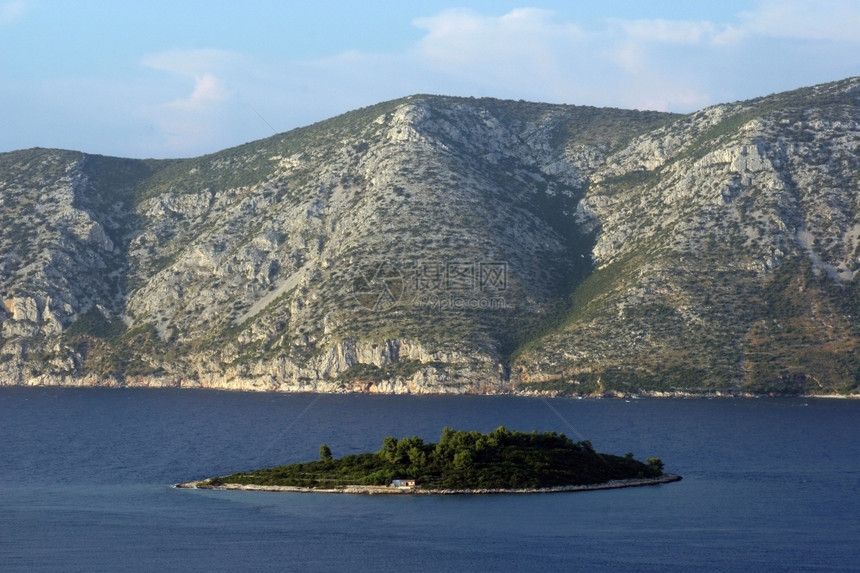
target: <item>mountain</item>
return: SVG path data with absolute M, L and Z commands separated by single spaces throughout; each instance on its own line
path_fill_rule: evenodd
M 484 99 L 417 95 L 364 108 L 313 125 L 206 156 L 179 160 L 134 160 L 35 148 L 0 155 L 0 384 L 176 386 L 291 391 L 575 393 L 579 394 L 860 394 L 860 298 L 854 278 L 860 263 L 860 173 L 858 116 L 860 77 L 707 109 L 688 115 Z

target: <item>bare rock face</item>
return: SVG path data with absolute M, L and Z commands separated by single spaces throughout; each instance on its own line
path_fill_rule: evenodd
M 184 386 L 269 391 L 422 393 L 569 392 L 584 394 L 787 393 L 856 393 L 860 362 L 855 303 L 860 237 L 858 202 L 858 79 L 707 109 L 688 116 L 483 99 L 415 96 L 351 112 L 325 122 L 204 157 L 185 160 L 140 161 L 37 148 L 0 155 L 0 384 Z
M 635 139 L 592 174 L 592 184 L 580 205 L 582 219 L 599 222 L 602 229 L 592 250 L 598 270 L 587 280 L 603 288 L 579 289 L 585 293 L 562 329 L 543 339 L 539 349 L 521 358 L 514 372 L 520 382 L 534 390 L 573 387 L 583 392 L 648 390 L 657 393 L 840 393 L 857 391 L 857 244 L 855 236 L 858 223 L 858 83 L 856 79 L 702 111 Z

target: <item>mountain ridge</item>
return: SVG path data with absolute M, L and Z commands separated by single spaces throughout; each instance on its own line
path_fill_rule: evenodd
M 680 115 L 475 98 L 417 95 L 356 110 L 316 124 L 197 158 L 139 161 L 40 148 L 0 154 L 0 191 L 3 232 L 0 236 L 0 384 L 156 385 L 290 391 L 499 392 L 602 394 L 788 393 L 849 394 L 858 392 L 856 304 L 858 148 L 858 77 Z

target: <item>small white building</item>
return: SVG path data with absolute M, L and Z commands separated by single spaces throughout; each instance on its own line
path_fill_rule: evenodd
M 401 479 L 397 478 L 392 480 L 391 485 L 398 488 L 414 488 L 416 485 L 416 479 Z

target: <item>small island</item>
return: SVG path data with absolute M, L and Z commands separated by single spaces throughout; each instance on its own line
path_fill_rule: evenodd
M 523 433 L 500 427 L 486 434 L 475 431 L 461 431 L 445 428 L 438 443 L 425 443 L 418 436 L 399 439 L 390 436 L 385 438 L 379 452 L 350 455 L 335 460 L 327 444 L 320 445 L 320 460 L 287 465 L 179 484 L 181 488 L 261 490 L 272 491 L 358 493 L 518 493 L 592 490 L 660 484 L 680 480 L 678 475 L 663 473 L 663 462 L 658 458 L 648 458 L 646 462 L 637 461 L 630 453 L 620 456 L 596 452 L 589 441 L 576 442 L 557 432 Z

